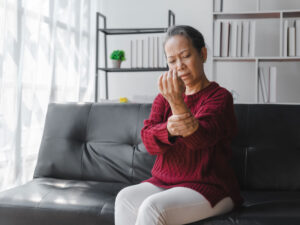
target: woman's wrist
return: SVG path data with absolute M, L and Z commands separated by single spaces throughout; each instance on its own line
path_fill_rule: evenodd
M 184 101 L 180 102 L 174 103 L 169 103 L 172 111 L 172 114 L 175 115 L 181 114 L 188 113 L 190 112 L 188 108 L 184 102 Z

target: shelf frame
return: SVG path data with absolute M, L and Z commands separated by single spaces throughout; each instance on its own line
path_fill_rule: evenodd
M 95 65 L 96 69 L 95 74 L 95 102 L 98 102 L 99 88 L 99 71 L 103 71 L 105 74 L 105 99 L 109 99 L 108 86 L 108 72 L 138 72 L 161 71 L 167 71 L 168 69 L 167 67 L 149 68 L 107 68 L 107 35 L 127 35 L 125 34 L 131 35 L 138 34 L 161 33 L 165 33 L 170 26 L 175 25 L 175 13 L 168 9 L 168 27 L 158 28 L 113 28 L 107 29 L 106 22 L 106 16 L 98 11 L 96 14 L 96 60 Z M 105 56 L 104 60 L 105 66 L 103 67 L 99 67 L 99 47 L 100 49 L 99 42 L 99 35 L 100 31 L 104 36 L 104 52 Z M 100 28 L 100 19 L 104 20 L 103 21 L 103 26 L 104 27 Z

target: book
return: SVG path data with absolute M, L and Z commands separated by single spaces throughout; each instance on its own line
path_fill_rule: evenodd
M 295 27 L 289 27 L 288 30 L 288 48 L 289 56 L 295 56 Z
M 251 21 L 250 23 L 250 27 L 249 42 L 249 55 L 250 57 L 254 57 L 255 55 L 255 43 L 256 27 L 256 21 Z
M 219 57 L 220 57 L 220 53 L 221 39 L 221 21 L 215 21 L 214 24 L 214 56 Z
M 261 80 L 261 77 L 258 73 L 258 102 L 261 103 L 265 103 L 265 99 L 262 92 L 263 88 Z
M 148 50 L 147 46 L 148 48 L 148 42 L 147 44 L 148 39 L 146 38 L 144 38 L 142 42 L 143 42 L 143 66 L 141 67 L 146 68 L 148 68 Z
M 133 68 L 133 40 L 130 40 L 130 67 Z
M 151 38 L 149 36 L 147 39 L 147 54 L 148 68 L 152 67 L 151 66 L 151 61 L 150 63 L 151 59 L 151 51 L 150 53 L 151 49 L 150 51 L 151 47 L 151 43 L 149 42 L 151 42 Z
M 287 55 L 288 49 L 287 51 L 288 41 L 288 20 L 286 20 L 284 21 L 283 30 L 283 56 L 286 57 Z
M 237 57 L 241 57 L 242 53 L 242 25 L 241 21 L 238 21 L 237 26 Z
M 154 38 L 153 37 L 149 37 L 149 67 L 151 68 L 155 67 L 154 66 L 153 62 L 154 64 L 153 57 L 154 53 L 153 50 L 154 50 L 153 46 L 153 42 Z
M 274 103 L 276 103 L 277 99 L 277 68 L 273 66 L 271 66 L 269 70 L 270 71 L 269 74 L 270 75 L 269 80 L 269 102 Z
M 244 57 L 248 57 L 249 55 L 249 21 L 243 21 L 242 26 L 242 56 Z
M 296 20 L 295 24 L 296 28 L 296 56 L 300 56 L 300 20 Z
M 160 37 L 161 41 L 161 45 L 160 43 L 161 50 L 160 48 L 161 56 L 161 67 L 166 67 L 166 63 L 164 49 L 164 37 L 162 36 Z
M 261 67 L 259 67 L 259 82 L 261 89 L 260 89 L 262 94 L 263 102 L 266 103 L 269 101 L 268 90 L 268 88 L 265 76 L 263 70 L 263 68 Z
M 142 46 L 141 45 L 141 40 L 137 39 L 136 40 L 136 67 L 139 68 L 141 67 L 141 62 L 142 58 L 141 53 Z
M 130 44 L 131 43 L 130 49 L 131 53 L 130 55 L 132 56 L 130 56 L 131 64 L 130 62 L 131 68 L 135 68 L 138 67 L 138 57 L 137 59 L 138 55 L 138 40 L 131 40 Z
M 156 61 L 157 67 L 160 67 L 160 45 L 159 36 L 157 36 L 156 39 L 157 46 L 155 47 L 157 48 L 156 53 L 157 53 L 156 56 Z
M 223 1 L 221 0 L 214 0 L 214 12 L 222 12 Z
M 153 42 L 152 47 L 152 67 L 156 67 L 156 59 L 155 61 L 156 57 L 156 46 L 157 42 L 156 44 L 156 39 L 153 35 L 152 40 L 152 44 Z
M 222 32 L 221 49 L 221 56 L 223 57 L 227 57 L 228 55 L 229 43 L 230 27 L 230 23 L 227 21 L 223 21 L 222 24 L 222 30 L 221 34 Z
M 235 21 L 234 20 L 231 24 L 230 35 L 229 52 L 229 56 L 232 57 L 236 57 L 237 55 L 237 22 Z
M 143 68 L 144 66 L 144 41 L 142 38 L 140 41 L 140 59 L 141 57 L 140 62 L 140 67 Z
M 135 63 L 135 67 L 139 67 L 139 61 L 138 63 L 139 55 L 139 49 L 138 44 L 139 46 L 138 41 L 136 38 L 135 43 L 136 41 L 135 48 L 135 60 L 134 58 Z

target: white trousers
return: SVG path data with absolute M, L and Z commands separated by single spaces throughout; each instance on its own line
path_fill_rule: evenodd
M 117 195 L 115 203 L 115 225 L 180 225 L 197 221 L 209 217 L 229 212 L 233 209 L 234 203 L 230 197 L 226 197 L 219 202 L 212 208 L 208 200 L 202 195 L 193 189 L 182 187 L 176 187 L 168 189 L 161 188 L 147 182 L 123 188 Z

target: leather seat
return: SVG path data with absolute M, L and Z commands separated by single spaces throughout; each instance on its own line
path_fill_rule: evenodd
M 113 224 L 114 203 L 115 197 L 119 190 L 128 185 L 120 183 L 86 181 L 66 180 L 50 178 L 37 178 L 24 185 L 11 189 L 5 192 L 0 193 L 1 204 L 0 205 L 0 211 L 1 225 L 22 224 L 36 224 L 45 225 L 56 224 L 52 221 L 59 221 L 59 223 L 65 225 L 70 224 L 89 224 L 93 225 L 104 224 Z M 5 218 L 5 224 L 1 218 Z M 28 221 L 25 223 L 21 222 Z

